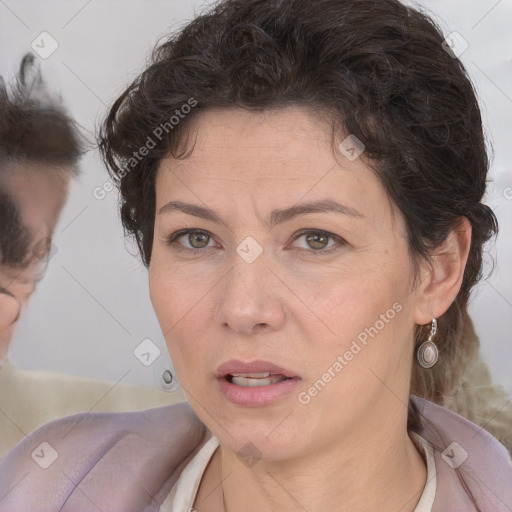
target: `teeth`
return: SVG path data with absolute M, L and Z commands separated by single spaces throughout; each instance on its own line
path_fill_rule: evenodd
M 264 372 L 262 373 L 234 373 L 230 375 L 238 377 L 259 378 L 265 378 L 270 376 L 270 372 Z
M 254 387 L 265 386 L 288 380 L 288 378 L 282 375 L 272 375 L 266 378 L 260 377 L 255 377 L 257 378 L 239 376 L 238 374 L 232 374 L 232 378 L 231 382 L 234 384 L 245 387 Z M 264 375 L 262 374 L 254 374 L 257 375 Z M 254 375 L 252 374 L 245 374 L 248 375 Z M 267 372 L 268 376 L 270 374 Z

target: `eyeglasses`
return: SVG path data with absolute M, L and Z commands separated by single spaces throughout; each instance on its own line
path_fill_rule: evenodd
M 46 273 L 50 260 L 56 252 L 56 247 L 51 243 L 51 239 L 46 238 L 39 241 L 33 248 L 29 257 L 27 257 L 22 265 L 0 269 L 5 278 L 2 286 L 0 287 L 1 293 L 8 295 L 14 298 L 19 302 L 21 297 L 18 297 L 18 292 L 12 293 L 14 289 L 18 290 L 19 285 L 23 289 L 30 288 L 21 294 L 28 296 L 32 294 L 38 282 L 40 282 Z
M 32 248 L 32 252 L 27 264 L 35 278 L 36 282 L 40 281 L 44 276 L 47 270 L 50 258 L 51 259 L 56 251 L 56 247 L 51 243 L 51 238 L 47 237 L 42 239 Z

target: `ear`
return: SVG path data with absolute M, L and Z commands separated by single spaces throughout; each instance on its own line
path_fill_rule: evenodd
M 414 322 L 419 325 L 429 324 L 433 317 L 437 318 L 444 314 L 456 298 L 462 283 L 470 247 L 472 230 L 469 220 L 465 217 L 461 217 L 458 226 L 451 231 L 443 244 L 435 249 L 431 257 L 431 263 L 424 262 L 421 271 L 421 282 L 417 290 L 419 298 L 416 308 Z

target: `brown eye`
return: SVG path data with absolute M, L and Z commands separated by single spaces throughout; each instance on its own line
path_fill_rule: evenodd
M 195 248 L 200 249 L 205 247 L 209 244 L 208 243 L 210 237 L 206 234 L 201 232 L 192 232 L 188 234 L 188 240 L 192 247 Z
M 311 232 L 306 235 L 306 241 L 312 248 L 317 249 L 323 249 L 325 248 L 329 238 L 326 234 L 319 232 Z
M 167 239 L 167 244 L 171 245 L 175 250 L 197 252 L 204 252 L 209 247 L 208 245 L 211 240 L 211 235 L 207 232 L 199 230 L 189 229 L 181 230 L 174 233 Z M 179 240 L 183 238 L 183 242 Z
M 301 247 L 301 249 L 305 249 L 311 255 L 316 256 L 333 253 L 337 251 L 342 246 L 348 244 L 345 240 L 338 236 L 331 233 L 319 230 L 310 230 L 304 230 L 295 235 L 294 240 L 297 240 L 304 237 L 306 246 Z M 329 239 L 333 240 L 337 242 L 329 246 L 328 243 Z

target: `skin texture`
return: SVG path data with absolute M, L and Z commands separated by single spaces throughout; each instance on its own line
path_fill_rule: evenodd
M 41 164 L 31 163 L 19 168 L 10 168 L 2 178 L 2 186 L 11 196 L 21 212 L 22 225 L 31 233 L 27 260 L 22 266 L 0 265 L 0 364 L 5 360 L 18 318 L 26 306 L 44 272 L 47 262 L 51 239 L 61 211 L 66 200 L 72 170 L 45 166 Z
M 11 296 L 7 290 L 0 290 L 0 354 L 4 351 L 4 347 L 8 347 L 9 342 L 12 337 L 15 323 L 20 310 L 20 304 L 16 298 Z
M 444 313 L 459 291 L 471 235 L 469 222 L 462 222 L 460 230 L 451 234 L 434 258 L 432 267 L 422 262 L 417 286 L 413 288 L 413 269 L 407 245 L 404 219 L 362 157 L 353 161 L 332 152 L 330 123 L 300 106 L 257 113 L 236 110 L 208 111 L 195 118 L 190 127 L 195 145 L 189 158 L 161 160 L 156 177 L 156 212 L 153 249 L 149 272 L 151 298 L 184 392 L 197 414 L 221 443 L 206 471 L 194 507 L 198 512 L 222 510 L 222 491 L 228 510 L 298 510 L 298 503 L 310 512 L 329 509 L 344 510 L 414 511 L 426 481 L 425 463 L 407 434 L 406 423 L 415 324 L 427 324 Z M 249 407 L 232 404 L 221 394 L 213 371 L 228 359 L 271 361 L 301 378 L 298 388 L 269 406 Z M 299 403 L 298 392 L 308 390 L 348 349 L 360 333 L 372 326 L 397 302 L 402 308 L 307 404 Z M 327 197 L 358 211 L 361 217 L 329 212 L 303 214 L 271 228 L 266 223 L 272 210 Z M 225 222 L 217 223 L 174 210 L 158 211 L 171 200 L 211 207 Z M 250 235 L 264 250 L 251 264 L 244 260 L 235 249 Z M 168 237 L 183 227 L 207 231 L 211 238 L 185 234 L 169 245 Z M 249 465 L 236 453 L 249 443 L 259 453 L 255 464 Z M 308 232 L 294 239 L 303 228 L 315 235 L 319 229 L 341 238 L 307 238 Z M 330 254 L 314 255 L 321 249 L 334 250 Z M 190 248 L 203 250 L 194 256 Z

